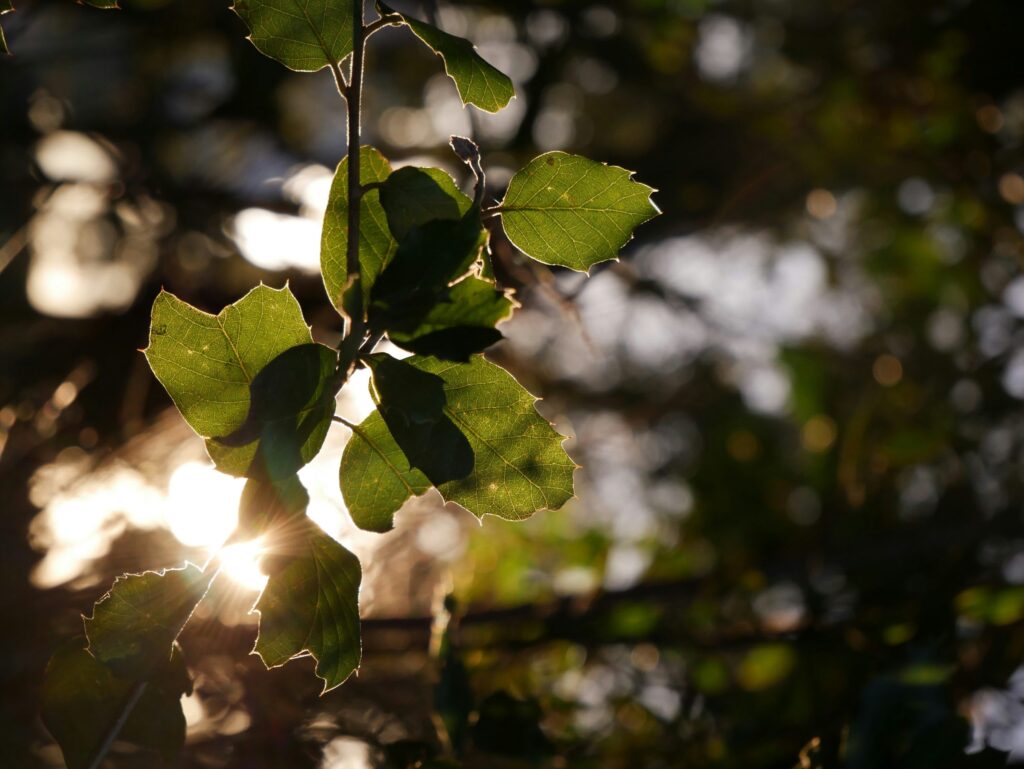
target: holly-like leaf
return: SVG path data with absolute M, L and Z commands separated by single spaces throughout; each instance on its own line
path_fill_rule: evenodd
M 306 522 L 301 531 L 287 538 L 282 547 L 288 550 L 264 558 L 264 567 L 269 575 L 269 580 L 255 607 L 260 614 L 259 634 L 254 649 L 268 668 L 279 667 L 295 657 L 308 653 L 317 660 L 316 673 L 325 682 L 324 693 L 340 685 L 358 668 L 361 656 L 358 595 L 361 578 L 360 564 L 354 555 L 310 522 Z
M 472 453 L 472 464 L 467 473 L 453 451 L 434 442 L 430 469 L 424 470 L 421 456 L 409 456 L 406 429 L 376 413 L 356 428 L 343 457 L 340 476 L 343 495 L 356 524 L 371 531 L 387 531 L 393 524 L 393 515 L 409 497 L 424 493 L 438 464 L 450 477 L 433 482 L 442 495 L 480 517 L 490 514 L 509 520 L 523 520 L 543 509 L 558 509 L 573 496 L 573 463 L 562 447 L 563 438 L 536 412 L 535 399 L 504 370 L 478 356 L 466 364 L 457 364 L 417 355 L 402 362 L 444 381 L 445 404 L 441 414 L 467 441 Z
M 175 640 L 209 587 L 211 578 L 195 565 L 187 563 L 183 568 L 124 575 L 116 579 L 111 588 L 94 606 L 93 616 L 84 619 L 88 650 L 98 661 L 122 677 L 145 680 L 167 663 Z
M 634 181 L 630 171 L 561 152 L 551 152 L 536 158 L 514 176 L 499 210 L 506 233 L 514 245 L 527 255 L 546 264 L 558 265 L 585 272 L 597 263 L 617 258 L 621 249 L 631 238 L 636 227 L 658 215 L 660 211 L 651 199 L 653 188 Z
M 343 293 L 348 280 L 347 263 L 348 231 L 348 161 L 346 157 L 339 165 L 334 176 L 323 225 L 321 245 L 321 269 L 328 298 L 339 311 L 343 310 Z M 360 203 L 360 246 L 359 250 L 360 278 L 365 300 L 364 305 L 368 305 L 371 290 L 377 278 L 390 261 L 398 246 L 389 229 L 386 216 L 381 204 L 379 188 L 371 188 L 362 195 Z M 362 185 L 381 184 L 391 175 L 391 168 L 386 158 L 375 148 L 363 146 L 360 155 L 360 180 Z
M 286 350 L 265 366 L 254 378 L 250 386 L 251 401 L 247 420 L 231 435 L 207 440 L 207 449 L 219 469 L 236 476 L 286 479 L 316 456 L 324 442 L 335 408 L 333 380 L 337 364 L 337 352 L 320 344 L 304 344 Z
M 258 373 L 280 354 L 293 347 L 313 341 L 297 301 L 288 288 L 277 290 L 261 285 L 240 300 L 224 309 L 216 316 L 198 310 L 165 291 L 160 293 L 153 305 L 149 346 L 144 352 L 155 374 L 191 427 L 201 436 L 209 437 L 229 435 L 245 423 L 250 407 L 250 384 Z
M 403 241 L 413 230 L 436 220 L 457 221 L 463 218 L 472 206 L 472 200 L 461 191 L 448 173 L 440 169 L 408 166 L 396 171 L 387 178 L 380 189 L 380 201 L 386 214 L 390 231 L 397 240 Z
M 249 38 L 259 51 L 295 71 L 312 72 L 336 64 L 353 51 L 353 0 L 235 0 L 233 10 L 244 21 L 250 32 Z
M 394 524 L 394 514 L 409 498 L 426 493 L 433 485 L 420 470 L 414 468 L 391 434 L 381 414 L 375 411 L 358 426 L 353 426 L 353 433 L 344 450 L 340 468 L 340 486 L 346 507 L 355 524 L 363 530 L 381 533 L 391 530 Z
M 472 43 L 466 39 L 455 36 L 405 14 L 398 14 L 415 35 L 443 59 L 446 72 L 455 83 L 464 104 L 472 104 L 488 112 L 498 112 L 506 106 L 516 94 L 511 79 L 481 57 Z M 384 12 L 394 14 L 393 10 L 379 3 Z
M 137 700 L 119 732 L 117 739 L 151 755 L 149 766 L 173 767 L 185 737 L 186 724 L 180 701 L 182 695 L 191 693 L 191 681 L 179 647 L 175 644 L 162 665 L 147 678 L 143 689 L 140 680 L 119 677 L 83 648 L 84 640 L 79 637 L 70 640 L 57 649 L 47 665 L 41 693 L 41 719 L 61 747 L 68 769 L 86 769 L 117 722 L 129 700 Z
M 449 288 L 446 296 L 435 304 L 421 317 L 412 322 L 392 327 L 388 334 L 389 339 L 398 346 L 411 352 L 451 360 L 466 362 L 472 354 L 481 352 L 501 339 L 503 334 L 494 327 L 510 316 L 515 305 L 506 293 L 497 289 L 488 281 L 473 277 L 467 277 Z

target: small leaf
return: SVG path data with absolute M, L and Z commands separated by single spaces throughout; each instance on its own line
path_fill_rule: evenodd
M 144 351 L 153 371 L 191 427 L 203 437 L 225 436 L 245 424 L 250 408 L 250 384 L 258 373 L 280 354 L 293 347 L 313 342 L 297 301 L 288 288 L 277 290 L 261 285 L 214 317 L 197 309 L 163 290 L 153 304 L 149 347 Z
M 250 30 L 250 40 L 261 53 L 276 60 L 290 69 L 303 72 L 312 72 L 336 64 L 353 51 L 353 0 L 247 0 L 235 0 L 233 9 Z
M 68 769 L 86 769 L 94 758 L 105 738 L 117 722 L 126 704 L 137 691 L 138 680 L 118 677 L 83 648 L 83 639 L 79 637 L 66 642 L 54 653 L 47 666 L 41 693 L 41 714 L 43 722 L 60 746 Z M 185 737 L 186 724 L 180 701 L 182 694 L 191 694 L 191 681 L 179 647 L 175 644 L 167 659 L 150 678 L 116 738 L 154 755 L 149 766 L 174 766 Z
M 634 228 L 661 213 L 651 200 L 652 188 L 634 181 L 630 171 L 561 152 L 551 152 L 536 158 L 514 176 L 500 210 L 506 233 L 514 245 L 527 255 L 546 264 L 558 265 L 585 272 L 597 263 L 617 258 L 622 247 L 631 239 Z
M 443 59 L 446 72 L 455 83 L 464 104 L 472 104 L 488 112 L 498 112 L 506 106 L 515 95 L 515 89 L 509 77 L 482 58 L 470 41 L 447 33 L 431 25 L 404 14 L 399 14 L 414 34 Z M 388 13 L 396 13 L 381 3 L 382 9 Z
M 466 362 L 472 354 L 481 352 L 501 339 L 503 334 L 494 327 L 510 316 L 515 305 L 505 292 L 496 289 L 492 283 L 475 277 L 467 277 L 450 288 L 446 296 L 415 321 L 389 329 L 388 336 L 393 343 L 402 348 L 422 355 L 431 355 L 442 359 Z
M 323 445 L 335 408 L 333 381 L 337 362 L 337 352 L 320 344 L 305 344 L 287 350 L 261 369 L 250 385 L 251 400 L 249 413 L 245 422 L 232 435 L 207 440 L 207 449 L 219 469 L 235 476 L 261 477 L 273 480 L 288 478 L 315 457 Z
M 439 377 L 426 373 L 387 354 L 373 354 L 363 359 L 372 372 L 372 384 L 376 391 L 375 401 L 391 412 L 409 424 L 426 424 L 434 422 L 441 418 L 445 400 L 443 382 Z
M 345 504 L 355 524 L 362 530 L 383 533 L 393 528 L 394 513 L 410 498 L 426 493 L 432 485 L 422 472 L 412 467 L 407 458 L 392 436 L 380 413 L 376 411 L 361 424 L 353 428 L 353 434 L 345 447 L 340 468 L 340 484 Z
M 317 660 L 316 675 L 325 681 L 324 692 L 341 685 L 359 665 L 361 653 L 358 595 L 361 578 L 360 565 L 355 555 L 307 521 L 301 532 L 287 540 L 289 552 L 264 558 L 264 567 L 269 575 L 269 580 L 255 607 L 260 614 L 259 634 L 254 649 L 268 668 L 280 666 L 297 656 L 308 653 Z
M 167 663 L 175 640 L 209 587 L 211 578 L 195 565 L 188 563 L 182 568 L 123 575 L 115 580 L 110 590 L 94 606 L 93 616 L 83 619 L 89 650 L 96 659 L 120 676 L 144 680 Z
M 112 9 L 120 9 L 117 0 L 79 0 L 82 2 L 95 8 L 107 10 Z
M 436 220 L 457 221 L 463 218 L 472 206 L 472 200 L 459 190 L 451 176 L 441 169 L 413 167 L 409 166 L 394 172 L 383 184 L 380 191 L 380 202 L 386 213 L 390 231 L 398 241 L 404 240 L 412 230 Z
M 339 312 L 343 310 L 342 296 L 348 281 L 347 267 L 348 227 L 348 161 L 346 157 L 338 166 L 333 180 L 323 225 L 321 245 L 321 269 L 328 297 Z M 360 203 L 360 243 L 359 256 L 362 289 L 367 307 L 372 288 L 377 278 L 390 261 L 398 246 L 389 229 L 386 216 L 381 204 L 379 189 L 372 188 L 363 193 Z M 360 179 L 362 185 L 381 184 L 390 176 L 391 168 L 386 158 L 375 148 L 363 146 L 360 157 Z

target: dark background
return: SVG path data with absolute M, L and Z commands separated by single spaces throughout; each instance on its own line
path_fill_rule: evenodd
M 428 496 L 400 514 L 398 531 L 381 538 L 355 534 L 339 506 L 335 471 L 345 432 L 339 428 L 313 477 L 319 522 L 364 558 L 365 663 L 360 676 L 322 699 L 308 660 L 267 673 L 250 651 L 255 629 L 245 612 L 257 594 L 240 586 L 222 590 L 182 638 L 196 682 L 183 767 L 402 767 L 450 750 L 467 766 L 636 767 L 999 766 L 1024 753 L 1024 435 L 1024 45 L 1024 4 L 1010 0 L 622 0 L 608 3 L 441 3 L 442 26 L 477 41 L 484 55 L 514 76 L 520 98 L 498 118 L 462 110 L 437 60 L 403 30 L 385 30 L 370 43 L 365 139 L 394 159 L 459 169 L 445 144 L 450 133 L 475 133 L 496 198 L 514 170 L 543 149 L 566 149 L 630 168 L 655 188 L 664 216 L 641 229 L 622 262 L 597 268 L 589 280 L 523 262 L 499 236 L 494 245 L 501 275 L 524 306 L 491 355 L 545 400 L 544 413 L 572 438 L 579 499 L 520 525 L 473 518 Z M 254 50 L 225 0 L 125 0 L 121 12 L 26 0 L 1 21 L 15 56 L 0 62 L 0 519 L 2 586 L 0 754 L 6 767 L 60 767 L 61 757 L 36 716 L 44 662 L 117 573 L 204 559 L 203 544 L 182 533 L 183 506 L 230 518 L 233 491 L 204 470 L 201 446 L 176 415 L 136 350 L 145 345 L 150 303 L 161 286 L 214 312 L 258 283 L 292 284 L 319 339 L 335 340 L 340 328 L 314 270 L 325 186 L 344 151 L 343 108 L 328 73 L 293 74 Z M 445 664 L 428 653 L 431 616 L 449 591 L 462 618 Z M 150 766 L 147 758 L 126 754 L 116 766 Z M 426 18 L 437 7 L 394 2 Z

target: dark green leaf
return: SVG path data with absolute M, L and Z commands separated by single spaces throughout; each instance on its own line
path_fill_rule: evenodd
M 273 479 L 283 479 L 292 475 L 314 457 L 323 445 L 335 408 L 333 380 L 337 363 L 337 352 L 318 344 L 305 344 L 286 350 L 262 369 L 252 381 L 250 411 L 245 423 L 230 436 L 208 439 L 207 447 L 218 468 L 232 475 Z
M 345 448 L 340 468 L 340 484 L 344 500 L 350 515 L 357 526 L 366 531 L 385 532 L 393 528 L 394 513 L 411 497 L 425 494 L 432 485 L 422 472 L 412 467 L 406 456 L 393 438 L 380 413 L 376 411 L 353 430 L 353 434 Z
M 343 310 L 342 298 L 348 279 L 347 269 L 348 225 L 348 162 L 346 158 L 338 166 L 329 195 L 328 205 L 324 220 L 321 245 L 321 269 L 327 293 L 332 303 L 339 311 Z M 360 278 L 367 306 L 374 282 L 394 255 L 397 245 L 389 230 L 386 216 L 380 200 L 380 191 L 374 187 L 364 193 L 360 202 L 360 243 L 359 258 L 361 274 Z M 385 157 L 374 148 L 365 146 L 361 148 L 360 180 L 363 185 L 383 183 L 390 176 L 391 168 Z
M 471 199 L 461 192 L 450 175 L 441 169 L 412 167 L 401 168 L 386 179 L 380 191 L 380 202 L 386 214 L 390 231 L 398 241 L 404 240 L 412 230 L 436 220 L 457 221 L 463 218 L 473 205 Z
M 243 20 L 251 33 L 249 39 L 262 53 L 297 71 L 310 72 L 338 63 L 353 50 L 352 0 L 236 0 L 233 9 Z
M 195 565 L 187 564 L 182 568 L 125 575 L 117 578 L 109 591 L 95 604 L 93 616 L 83 619 L 89 650 L 95 658 L 120 676 L 143 680 L 165 665 L 171 654 L 172 645 L 208 588 L 211 578 Z
M 68 769 L 86 769 L 97 753 L 107 734 L 111 732 L 127 702 L 138 694 L 136 703 L 118 735 L 118 741 L 128 743 L 153 755 L 149 765 L 167 767 L 173 765 L 184 741 L 186 725 L 180 702 L 181 695 L 191 693 L 191 682 L 179 647 L 175 644 L 160 669 L 154 672 L 138 696 L 139 680 L 118 677 L 83 648 L 83 639 L 75 638 L 65 643 L 54 653 L 47 666 L 41 693 L 41 714 L 43 722 L 61 747 Z
M 651 200 L 652 188 L 634 181 L 630 171 L 561 152 L 551 152 L 536 158 L 513 177 L 500 209 L 506 233 L 514 245 L 530 257 L 547 264 L 558 265 L 586 272 L 595 264 L 617 258 L 621 249 L 631 238 L 636 227 L 659 214 L 659 210 Z
M 276 357 L 290 348 L 312 342 L 310 331 L 304 320 L 298 303 L 288 288 L 277 290 L 261 285 L 240 300 L 224 309 L 216 316 L 202 312 L 163 290 L 153 304 L 149 347 L 144 351 L 155 374 L 192 428 L 204 437 L 229 435 L 245 423 L 250 409 L 250 385 L 256 375 Z
M 359 665 L 361 648 L 358 603 L 361 569 L 357 557 L 307 521 L 298 534 L 288 537 L 283 546 L 287 551 L 266 557 L 263 562 L 270 578 L 254 609 L 260 612 L 260 629 L 254 650 L 269 668 L 280 666 L 297 656 L 308 653 L 317 660 L 316 674 L 325 681 L 324 692 L 341 685 Z
M 117 0 L 80 0 L 84 3 L 95 8 L 104 9 L 118 9 L 119 7 Z
M 488 112 L 498 112 L 506 106 L 516 94 L 513 83 L 507 76 L 483 59 L 470 41 L 444 32 L 431 25 L 404 14 L 399 14 L 415 35 L 443 59 L 446 71 L 455 83 L 464 104 L 472 104 Z M 384 10 L 394 13 L 385 6 Z
M 405 328 L 417 325 L 447 293 L 450 285 L 465 275 L 477 262 L 487 243 L 487 234 L 476 211 L 471 211 L 460 220 L 436 220 L 411 230 L 401 243 L 395 257 L 374 286 L 370 311 L 370 325 L 376 329 Z
M 435 304 L 423 315 L 412 322 L 391 327 L 388 334 L 390 340 L 398 346 L 415 353 L 451 360 L 466 362 L 472 354 L 480 352 L 500 340 L 503 336 L 494 326 L 510 316 L 515 304 L 505 292 L 497 290 L 491 282 L 474 277 L 467 277 L 449 288 L 446 295 Z
M 384 409 L 393 413 L 408 424 L 422 424 L 435 422 L 441 418 L 445 400 L 442 380 L 438 377 L 422 371 L 387 354 L 373 354 L 364 359 L 372 373 L 372 383 L 376 393 L 375 401 Z

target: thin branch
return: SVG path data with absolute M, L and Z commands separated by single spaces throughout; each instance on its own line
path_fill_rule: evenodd
M 105 736 L 95 756 L 89 765 L 87 769 L 99 769 L 110 750 L 114 742 L 124 727 L 128 719 L 147 688 L 148 681 L 139 681 L 133 688 L 129 697 L 115 722 Z
M 367 39 L 380 30 L 389 26 L 399 26 L 405 22 L 399 13 L 391 15 L 386 15 L 366 25 L 364 32 L 365 39 Z

